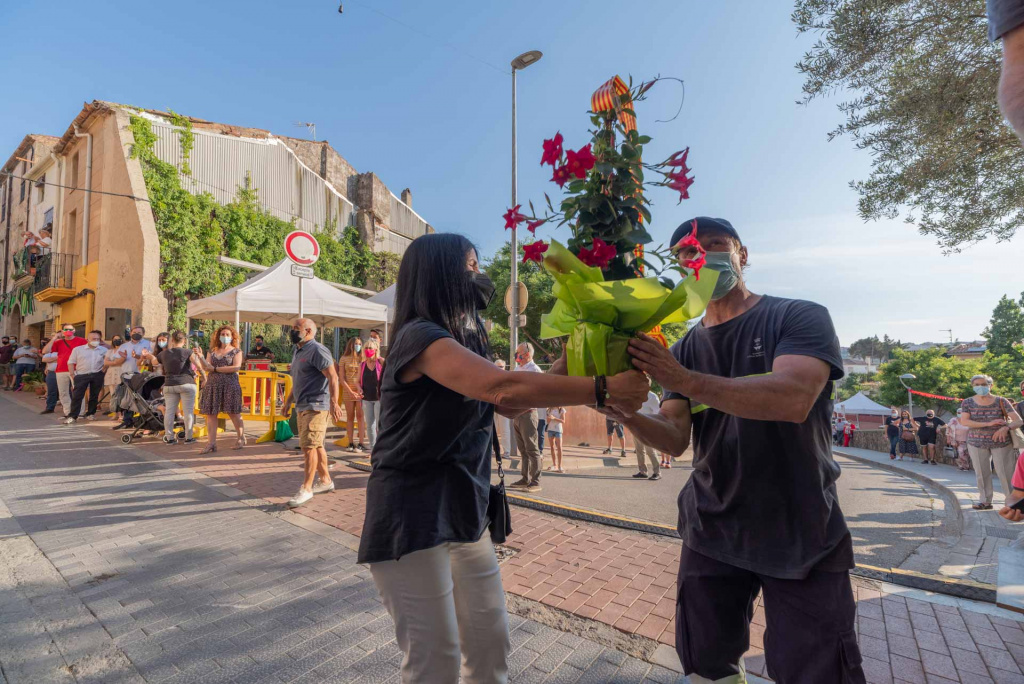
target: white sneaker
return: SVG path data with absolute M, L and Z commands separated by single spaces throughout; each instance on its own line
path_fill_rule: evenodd
M 77 420 L 76 418 L 66 417 L 68 418 L 63 419 L 61 422 L 66 425 L 71 425 L 76 424 Z
M 287 505 L 291 508 L 302 506 L 313 498 L 313 491 L 300 488 L 293 498 L 288 501 Z
M 335 485 L 333 480 L 325 484 L 319 481 L 315 482 L 312 488 L 312 495 L 327 493 L 335 491 Z

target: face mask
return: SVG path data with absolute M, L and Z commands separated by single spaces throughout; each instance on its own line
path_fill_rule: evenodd
M 120 346 L 122 344 L 122 340 L 118 338 L 114 338 L 112 341 L 113 346 L 116 347 Z
M 366 352 L 366 357 L 372 359 L 375 355 L 375 350 L 369 348 Z
M 467 271 L 468 276 L 475 290 L 475 303 L 478 311 L 487 308 L 492 299 L 495 292 L 495 286 L 487 274 L 473 271 Z
M 134 333 L 131 335 L 131 339 L 136 342 L 140 341 L 142 338 L 142 334 L 138 333 Z
M 973 386 L 973 390 L 975 394 L 981 396 L 985 396 L 989 395 L 990 391 L 990 387 L 984 385 L 982 386 Z
M 223 345 L 227 345 L 231 343 L 232 341 L 232 336 L 230 335 L 221 335 L 220 340 Z
M 926 417 L 930 419 L 934 418 L 934 414 L 930 413 L 925 415 L 927 416 Z
M 64 329 L 63 334 L 65 338 L 70 338 L 74 336 L 74 331 L 72 330 L 65 330 Z
M 897 417 L 899 416 L 898 412 L 893 411 L 891 414 L 892 417 Z
M 739 281 L 739 277 L 733 266 L 731 258 L 731 252 L 708 252 L 706 255 L 706 267 L 716 271 L 720 274 L 711 298 L 713 300 L 718 300 L 722 298 L 735 288 Z
M 255 345 L 257 348 L 261 348 L 263 346 L 263 342 L 259 341 L 258 340 L 255 344 Z
M 157 344 L 159 348 L 165 348 L 167 345 L 167 341 L 165 340 L 159 340 Z M 224 338 L 222 336 L 222 342 Z M 230 342 L 230 338 L 228 338 L 229 340 Z
M 303 338 L 303 336 L 301 332 L 297 330 L 290 330 L 290 339 L 293 344 L 297 344 L 301 342 Z
M 360 353 L 362 349 L 362 345 L 358 344 L 356 344 L 355 346 L 354 344 L 354 349 L 355 353 Z
M 23 348 L 27 348 L 26 349 L 31 347 L 31 343 L 24 343 L 23 346 Z
M 95 348 L 99 346 L 99 341 L 97 340 L 91 340 L 87 343 L 90 347 Z

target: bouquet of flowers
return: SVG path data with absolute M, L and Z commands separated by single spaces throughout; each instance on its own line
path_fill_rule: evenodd
M 688 148 L 675 153 L 658 165 L 642 162 L 643 147 L 652 138 L 638 134 L 633 106 L 659 79 L 632 87 L 615 76 L 594 93 L 591 104 L 591 142 L 577 150 L 566 150 L 561 133 L 545 141 L 541 164 L 553 167 L 552 180 L 565 192 L 557 210 L 546 193 L 548 213 L 539 217 L 530 202 L 531 215 L 523 215 L 520 204 L 505 212 L 506 229 L 525 222 L 531 233 L 550 221 L 569 226 L 571 234 L 565 245 L 555 240 L 524 245 L 524 260 L 540 261 L 556 281 L 553 292 L 557 300 L 551 312 L 542 317 L 541 338 L 569 337 L 566 349 L 569 375 L 613 374 L 632 368 L 627 348 L 629 339 L 639 332 L 651 332 L 663 323 L 682 322 L 699 316 L 708 305 L 718 274 L 710 270 L 702 276 L 703 256 L 694 234 L 685 239 L 687 245 L 697 244 L 699 256 L 677 266 L 671 250 L 647 250 L 643 247 L 653 240 L 645 227 L 652 220 L 643 188 L 652 185 L 669 187 L 679 192 L 680 201 L 688 198 L 693 179 L 687 166 Z M 677 284 L 660 274 L 667 270 L 677 270 L 684 278 Z M 658 180 L 645 182 L 644 170 L 658 174 Z M 652 259 L 660 261 L 661 271 L 655 268 Z

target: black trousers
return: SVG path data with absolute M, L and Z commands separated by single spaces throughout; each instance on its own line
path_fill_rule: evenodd
M 782 580 L 761 575 L 726 564 L 693 551 L 683 545 L 680 562 L 676 616 L 676 648 L 686 673 L 699 675 L 712 681 L 738 674 L 740 660 L 749 647 L 750 625 L 758 592 L 762 592 L 766 623 L 764 646 L 768 676 L 777 684 L 864 684 L 865 678 L 861 665 L 861 657 L 854 628 L 856 609 L 848 572 L 830 572 L 814 570 L 803 580 Z
M 103 388 L 104 371 L 94 373 L 76 374 L 73 381 L 72 398 L 69 417 L 78 419 L 86 391 L 89 391 L 88 409 L 86 415 L 91 416 L 96 413 L 98 400 Z

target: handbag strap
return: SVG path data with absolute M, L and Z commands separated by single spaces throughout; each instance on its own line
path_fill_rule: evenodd
M 1022 426 L 1011 426 L 1007 411 L 1003 402 L 1005 401 L 1009 404 L 1009 401 L 1003 397 L 997 397 L 999 406 L 1002 414 L 1007 423 L 1006 427 L 1011 431 L 1019 428 Z
M 499 441 L 499 447 L 495 456 L 496 461 L 497 463 L 499 480 L 504 486 L 504 473 L 502 465 L 501 451 L 500 444 L 500 439 Z M 492 427 L 492 439 L 498 439 L 496 427 Z

